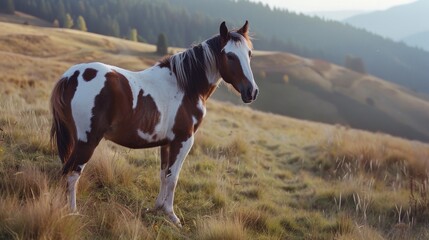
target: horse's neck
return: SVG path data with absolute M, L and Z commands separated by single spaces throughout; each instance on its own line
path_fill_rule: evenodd
M 186 77 L 186 79 L 182 81 L 184 84 L 177 78 L 178 80 L 179 87 L 183 88 L 186 94 L 190 96 L 193 95 L 202 99 L 207 100 L 211 95 L 217 87 L 220 81 L 220 74 L 217 68 L 217 61 L 216 57 L 208 45 L 203 45 L 206 43 L 202 43 L 202 44 L 193 48 L 191 52 L 188 51 L 180 54 L 185 54 L 182 56 L 174 56 L 177 58 L 182 60 L 182 64 L 191 64 L 188 66 L 181 65 L 178 67 L 182 67 L 182 70 L 187 69 L 189 72 L 178 74 Z M 176 77 L 178 77 L 177 69 L 172 69 L 175 70 Z

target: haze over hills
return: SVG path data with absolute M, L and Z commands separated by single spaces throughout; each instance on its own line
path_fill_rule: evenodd
M 205 39 L 214 33 L 208 29 L 218 28 L 219 21 L 227 20 L 229 26 L 241 26 L 246 18 L 248 19 L 255 38 L 255 48 L 261 50 L 268 50 L 285 51 L 298 55 L 310 58 L 322 59 L 339 65 L 343 65 L 347 56 L 361 58 L 367 71 L 371 74 L 421 93 L 429 94 L 429 72 L 424 70 L 429 68 L 429 53 L 381 37 L 339 22 L 322 20 L 316 17 L 311 17 L 282 10 L 273 10 L 262 4 L 240 1 L 221 0 L 217 1 L 201 0 L 171 0 L 163 1 L 133 0 L 116 1 L 112 0 L 101 1 L 91 0 L 80 1 L 64 0 L 43 0 L 40 5 L 33 5 L 30 0 L 16 0 L 17 9 L 35 15 L 52 22 L 58 18 L 63 25 L 64 16 L 68 12 L 74 20 L 81 14 L 87 22 L 88 30 L 103 34 L 124 37 L 128 36 L 130 28 L 136 28 L 141 40 L 151 43 L 155 43 L 159 33 L 165 33 L 170 44 L 174 46 L 187 47 L 193 42 Z M 57 6 L 60 11 L 53 11 Z
M 354 16 L 345 20 L 345 22 L 357 27 L 366 29 L 371 32 L 390 38 L 397 41 L 403 41 L 412 45 L 421 42 L 410 40 L 413 38 L 415 39 L 419 37 L 417 36 L 412 37 L 413 35 L 429 31 L 429 20 L 428 16 L 429 8 L 429 0 L 419 0 L 412 3 L 396 6 L 383 11 L 377 11 Z M 421 45 L 417 45 L 421 47 L 426 47 Z

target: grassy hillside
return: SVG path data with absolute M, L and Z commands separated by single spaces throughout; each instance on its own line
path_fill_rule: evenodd
M 362 74 L 319 60 L 312 60 L 285 53 L 257 54 L 252 60 L 252 67 L 261 91 L 258 101 L 251 107 L 261 110 L 304 119 L 328 123 L 337 123 L 365 130 L 383 132 L 398 136 L 425 141 L 429 141 L 429 103 L 425 95 L 419 95 L 402 87 L 366 74 Z M 215 94 L 216 99 L 226 99 L 239 105 L 240 100 L 231 95 L 226 89 L 222 89 Z
M 176 212 L 184 224 L 183 229 L 177 229 L 161 214 L 146 213 L 145 209 L 153 206 L 159 188 L 158 173 L 160 162 L 157 149 L 131 150 L 103 141 L 85 170 L 79 185 L 78 198 L 79 214 L 73 216 L 68 213 L 58 157 L 51 152 L 48 136 L 50 121 L 48 98 L 54 82 L 70 65 L 78 62 L 99 60 L 131 69 L 140 69 L 152 64 L 156 58 L 153 46 L 70 30 L 40 28 L 0 23 L 0 128 L 0 239 L 15 239 L 332 239 L 428 239 L 429 195 L 427 190 L 429 145 L 384 135 L 355 130 L 337 125 L 327 125 L 268 114 L 214 101 L 209 102 L 207 116 L 196 138 L 196 143 L 184 164 L 176 193 Z

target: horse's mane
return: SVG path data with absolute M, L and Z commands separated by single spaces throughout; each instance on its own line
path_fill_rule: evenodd
M 180 89 L 187 93 L 194 92 L 200 89 L 203 85 L 207 84 L 207 80 L 217 74 L 218 58 L 216 53 L 220 52 L 220 36 L 216 36 L 190 48 L 182 52 L 176 54 L 166 59 L 169 62 L 170 68 L 175 74 L 177 79 L 178 85 Z

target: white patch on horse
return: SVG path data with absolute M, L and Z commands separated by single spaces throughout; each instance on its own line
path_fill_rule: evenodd
M 243 72 L 246 77 L 251 83 L 254 90 L 258 89 L 254 79 L 250 64 L 250 60 L 249 51 L 252 51 L 251 50 L 248 45 L 247 42 L 243 36 L 239 35 L 241 41 L 236 41 L 230 40 L 225 46 L 223 50 L 227 53 L 231 52 L 235 54 L 238 58 L 241 64 Z
M 163 205 L 165 211 L 172 221 L 176 224 L 180 224 L 180 221 L 175 214 L 173 209 L 174 195 L 175 187 L 176 187 L 180 171 L 182 167 L 184 160 L 188 154 L 194 142 L 194 136 L 192 136 L 182 143 L 182 146 L 178 154 L 174 163 L 169 169 L 172 174 L 166 177 L 166 184 L 165 189 L 167 190 L 165 198 Z
M 153 138 L 155 135 L 155 133 L 151 134 L 146 133 L 142 131 L 139 128 L 137 131 L 138 136 L 143 139 L 147 141 L 148 142 L 150 142 L 154 140 Z
M 106 79 L 105 74 L 111 70 L 110 66 L 100 63 L 95 62 L 95 63 L 82 64 L 76 65 L 69 69 L 64 75 L 69 76 L 70 72 L 80 71 L 77 87 L 73 98 L 71 102 L 71 108 L 74 121 L 76 126 L 77 136 L 78 140 L 85 142 L 88 142 L 87 135 L 91 130 L 91 119 L 93 115 L 92 109 L 94 108 L 96 96 L 100 94 L 101 91 L 104 87 Z M 90 81 L 85 81 L 82 76 L 83 72 L 88 68 L 92 68 L 97 70 L 97 74 L 95 78 Z
M 202 100 L 200 98 L 197 103 L 197 107 L 202 113 L 203 118 L 205 117 L 206 113 L 206 108 Z
M 67 178 L 68 189 L 69 195 L 70 207 L 73 213 L 77 211 L 76 200 L 76 190 L 78 181 L 80 177 L 80 174 L 76 172 L 72 172 Z

